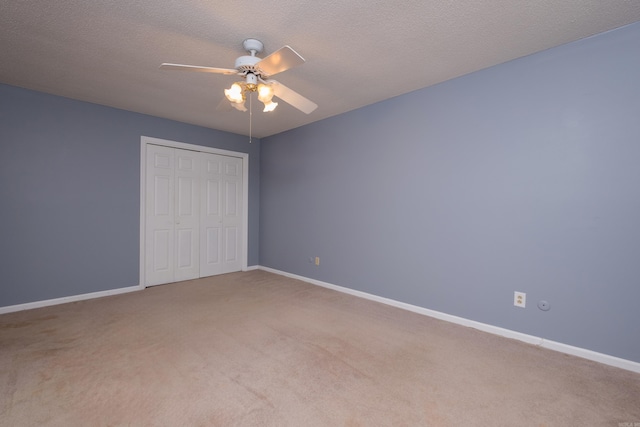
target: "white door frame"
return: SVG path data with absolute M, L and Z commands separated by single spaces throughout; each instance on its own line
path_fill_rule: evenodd
M 146 288 L 145 271 L 145 253 L 146 249 L 145 240 L 146 218 L 145 204 L 146 190 L 146 157 L 147 145 L 151 144 L 174 148 L 178 148 L 183 149 L 241 158 L 243 165 L 242 169 L 243 177 L 243 204 L 242 221 L 243 233 L 242 271 L 247 271 L 248 255 L 248 207 L 249 157 L 248 153 L 244 153 L 215 148 L 190 144 L 144 136 L 141 136 L 141 156 L 140 179 L 140 277 L 139 288 Z

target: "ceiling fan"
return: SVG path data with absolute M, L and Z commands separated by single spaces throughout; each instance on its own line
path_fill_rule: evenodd
M 263 51 L 264 47 L 262 41 L 250 38 L 243 41 L 243 47 L 249 54 L 237 58 L 235 62 L 235 68 L 219 68 L 169 63 L 160 64 L 160 69 L 173 70 L 181 70 L 228 75 L 238 75 L 244 77 L 243 81 L 235 82 L 229 89 L 225 89 L 225 95 L 231 106 L 241 111 L 248 111 L 244 105 L 247 95 L 257 91 L 259 100 L 265 104 L 264 112 L 273 111 L 278 104 L 272 100 L 273 95 L 309 115 L 318 105 L 282 84 L 269 78 L 272 76 L 304 63 L 305 61 L 298 53 L 288 46 L 283 47 L 262 59 L 255 55 Z M 224 99 L 219 108 L 224 104 L 229 105 Z

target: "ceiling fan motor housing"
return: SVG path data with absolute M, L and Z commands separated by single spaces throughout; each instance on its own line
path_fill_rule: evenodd
M 266 77 L 265 73 L 257 67 L 255 65 L 263 59 L 258 57 L 255 54 L 263 52 L 264 46 L 262 42 L 256 39 L 248 38 L 243 41 L 243 46 L 246 51 L 250 53 L 250 55 L 241 56 L 235 60 L 235 68 L 241 73 L 247 74 L 252 73 L 259 77 Z
M 251 56 L 245 55 L 247 56 L 242 56 L 236 59 L 235 63 L 235 67 L 240 73 L 247 72 L 256 73 L 255 63 L 256 64 L 261 61 L 261 58 L 255 56 Z

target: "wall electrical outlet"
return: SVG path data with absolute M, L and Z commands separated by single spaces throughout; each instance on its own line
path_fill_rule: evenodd
M 320 265 L 320 258 L 316 256 L 315 259 L 315 265 L 318 266 Z
M 518 307 L 525 308 L 526 306 L 526 294 L 527 293 L 515 291 L 517 292 L 514 292 L 514 305 Z

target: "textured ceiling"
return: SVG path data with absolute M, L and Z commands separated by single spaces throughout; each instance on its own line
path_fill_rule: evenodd
M 291 46 L 307 60 L 306 64 L 278 75 L 276 79 L 320 105 L 308 116 L 282 102 L 273 113 L 263 113 L 256 107 L 253 116 L 253 136 L 268 136 L 510 60 L 640 20 L 640 0 L 547 0 L 537 1 L 501 0 L 373 2 L 369 0 L 330 1 L 304 0 L 256 1 L 174 0 L 33 0 L 29 1 L 3 1 L 0 5 L 0 82 L 105 105 L 246 135 L 249 131 L 249 114 L 236 111 L 222 112 L 215 111 L 224 91 L 236 78 L 231 76 L 159 70 L 162 61 L 233 69 L 235 58 L 243 54 L 242 41 L 249 36 L 263 41 L 266 55 L 286 44 Z

